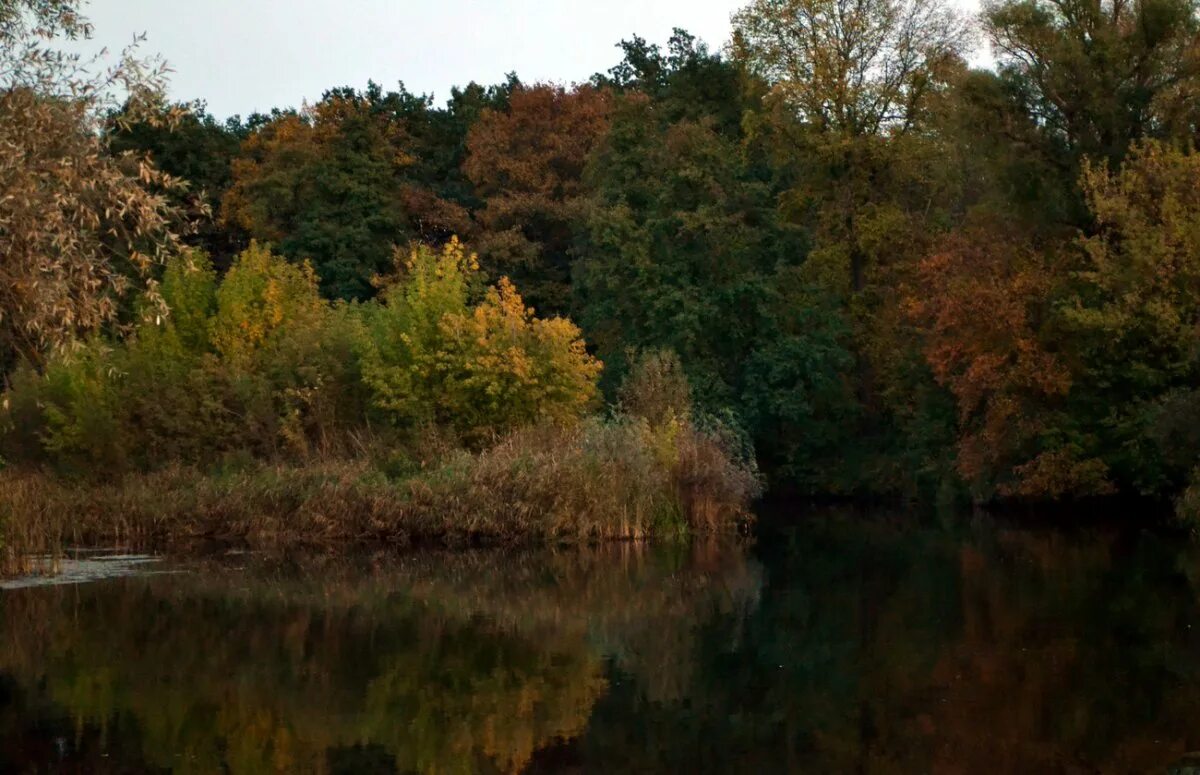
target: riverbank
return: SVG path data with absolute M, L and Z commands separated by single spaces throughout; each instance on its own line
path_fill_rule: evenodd
M 750 521 L 750 504 L 759 494 L 759 481 L 752 468 L 729 457 L 711 438 L 684 426 L 669 434 L 636 420 L 612 421 L 593 420 L 568 428 L 548 426 L 521 430 L 482 452 L 457 451 L 425 469 L 397 472 L 373 459 L 336 459 L 284 464 L 253 463 L 237 470 L 209 471 L 183 465 L 101 481 L 61 477 L 43 470 L 9 469 L 0 472 L 0 563 L 6 573 L 22 572 L 29 556 L 55 554 L 67 546 L 119 546 L 129 550 L 186 552 L 203 544 L 265 550 L 295 548 L 335 549 L 364 546 L 581 543 L 736 530 Z

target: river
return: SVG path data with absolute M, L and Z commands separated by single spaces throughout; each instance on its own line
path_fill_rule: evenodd
M 1024 528 L 976 517 L 945 524 L 858 513 L 822 513 L 762 531 L 755 540 L 548 549 L 440 551 L 321 560 L 238 555 L 185 562 L 122 560 L 122 572 L 66 575 L 59 584 L 0 589 L 0 772 L 360 773 L 741 772 L 1169 772 L 1200 747 L 1200 549 L 1174 536 L 1101 527 L 1062 530 Z

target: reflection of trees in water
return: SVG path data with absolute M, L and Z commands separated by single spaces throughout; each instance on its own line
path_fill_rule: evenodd
M 1060 771 L 1161 772 L 1170 762 L 1200 744 L 1200 633 L 1194 633 L 1200 588 L 1190 582 L 1188 569 L 1198 567 L 1194 553 L 1149 536 L 1131 540 L 1110 535 L 1082 542 L 1061 534 L 999 531 L 992 546 L 959 551 L 963 621 L 962 634 L 942 652 L 931 677 L 942 689 L 941 713 L 931 715 L 932 737 L 939 742 L 933 761 L 946 767 L 962 764 L 998 772 Z M 971 734 L 964 720 L 970 716 L 988 719 L 986 735 Z
M 962 529 L 906 529 L 878 521 L 831 519 L 759 543 L 756 561 L 728 548 L 615 546 L 582 551 L 423 553 L 389 562 L 322 565 L 299 574 L 277 570 L 137 579 L 90 587 L 32 591 L 0 597 L 0 669 L 17 679 L 11 692 L 0 683 L 0 770 L 4 761 L 4 731 L 21 720 L 2 717 L 6 690 L 25 708 L 65 707 L 81 729 L 78 747 L 130 737 L 150 764 L 209 772 L 225 760 L 234 773 L 313 767 L 360 773 L 383 764 L 409 771 L 509 771 L 583 761 L 588 771 L 1063 772 L 1158 771 L 1200 745 L 1200 556 L 1163 538 L 1001 529 L 983 523 Z
M 771 549 L 784 541 L 762 539 L 769 581 L 760 605 L 745 621 L 745 637 L 735 646 L 707 637 L 686 703 L 647 703 L 614 687 L 597 705 L 584 743 L 586 760 L 602 771 L 644 766 L 664 771 L 974 772 L 1159 772 L 1185 751 L 1200 748 L 1200 588 L 1193 581 L 1200 556 L 1165 539 L 1098 533 L 1072 534 L 980 527 L 965 531 L 906 530 L 881 524 L 834 520 L 797 530 L 791 550 Z M 622 746 L 617 740 L 628 730 L 639 730 Z
M 432 553 L 379 564 L 367 572 L 346 565 L 322 568 L 319 573 L 214 573 L 129 580 L 90 587 L 41 589 L 6 595 L 0 631 L 0 669 L 15 676 L 27 703 L 51 702 L 69 712 L 77 730 L 132 720 L 147 763 L 180 771 L 260 772 L 329 769 L 331 762 L 355 771 L 364 757 L 377 763 L 384 753 L 401 772 L 519 771 L 540 747 L 579 735 L 605 685 L 602 660 L 606 647 L 620 648 L 632 665 L 663 666 L 696 649 L 687 636 L 708 618 L 752 603 L 759 578 L 740 551 L 640 549 L 629 546 L 557 553 Z
M 681 698 L 691 684 L 698 630 L 707 623 L 719 620 L 731 640 L 736 640 L 739 624 L 758 603 L 762 580 L 761 567 L 727 542 L 696 541 L 688 545 L 649 546 L 643 543 L 613 544 L 588 550 L 514 555 L 507 561 L 501 574 L 487 572 L 490 559 L 486 553 L 431 553 L 411 556 L 404 564 L 411 596 L 463 617 L 481 616 L 507 631 L 516 632 L 539 642 L 561 638 L 574 642 L 586 639 L 593 651 L 613 658 L 624 672 L 636 677 L 640 691 L 656 700 Z

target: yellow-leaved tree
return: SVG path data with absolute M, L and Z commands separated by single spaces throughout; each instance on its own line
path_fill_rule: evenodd
M 483 289 L 476 258 L 455 238 L 438 251 L 422 246 L 414 247 L 406 257 L 397 256 L 397 275 L 383 281 L 382 306 L 365 309 L 370 334 L 363 360 L 363 376 L 373 393 L 375 405 L 399 424 L 437 423 L 454 429 L 466 438 L 477 440 L 540 420 L 567 421 L 581 416 L 598 398 L 596 383 L 603 365 L 587 352 L 578 327 L 563 318 L 539 319 L 527 308 L 514 286 L 504 277 L 496 287 Z
M 217 312 L 212 324 L 212 343 L 221 356 L 236 365 L 248 363 L 263 349 L 279 345 L 284 336 L 294 337 L 305 328 L 314 335 L 325 321 L 329 308 L 319 295 L 315 273 L 307 263 L 299 265 L 291 264 L 256 242 L 252 242 L 249 248 L 240 255 L 217 290 Z
M 272 439 L 291 453 L 307 453 L 313 440 L 324 447 L 338 428 L 356 419 L 352 383 L 356 378 L 350 341 L 355 337 L 353 321 L 320 298 L 316 274 L 308 263 L 294 264 L 254 241 L 247 250 L 240 254 L 216 291 L 216 312 L 211 322 L 211 344 L 223 364 L 224 378 L 231 383 L 244 418 L 258 418 L 255 436 Z

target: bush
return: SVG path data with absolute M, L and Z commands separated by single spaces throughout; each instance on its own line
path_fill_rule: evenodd
M 587 354 L 577 328 L 566 319 L 537 320 L 508 281 L 484 289 L 474 257 L 453 240 L 441 252 L 415 247 L 385 286 L 378 302 L 331 306 L 320 298 L 311 268 L 289 263 L 253 242 L 219 283 L 207 256 L 195 252 L 168 264 L 160 288 L 170 314 L 163 318 L 159 306 L 144 306 L 142 323 L 125 341 L 97 341 L 53 357 L 40 375 L 28 366 L 15 374 L 0 415 L 0 447 L 15 458 L 98 475 L 160 466 L 171 461 L 211 464 L 233 455 L 295 459 L 361 447 L 364 433 L 378 433 L 372 414 L 417 440 L 436 427 L 477 446 L 519 427 L 545 420 L 576 421 L 595 401 L 600 363 Z
M 27 366 L 17 372 L 5 397 L 2 432 L 6 450 L 16 459 L 50 461 L 61 468 L 107 474 L 131 468 L 152 468 L 171 461 L 204 462 L 246 452 L 259 456 L 305 453 L 334 445 L 338 435 L 361 424 L 367 403 L 357 362 L 364 334 L 358 316 L 348 307 L 330 308 L 317 294 L 311 269 L 291 265 L 254 243 L 238 259 L 220 284 L 206 256 L 197 253 L 176 258 L 165 269 L 161 294 L 171 313 L 164 319 L 148 306 L 134 334 L 119 343 L 96 342 L 55 355 L 40 375 Z
M 324 324 L 329 308 L 319 295 L 316 277 L 309 264 L 292 265 L 282 258 L 271 254 L 269 249 L 252 242 L 249 248 L 240 255 L 216 291 L 216 313 L 211 322 L 212 343 L 223 359 L 236 366 L 251 367 L 259 359 L 305 336 L 313 336 Z
M 364 379 L 373 392 L 375 405 L 399 426 L 433 423 L 454 428 L 468 441 L 478 442 L 542 419 L 566 421 L 578 418 L 596 401 L 600 363 L 587 354 L 578 328 L 565 319 L 535 319 L 513 286 L 504 277 L 472 307 L 472 299 L 480 287 L 477 261 L 454 239 L 438 252 L 422 246 L 413 248 L 394 279 L 385 281 L 382 306 L 371 309 L 366 321 L 371 340 L 363 364 Z
M 102 341 L 94 340 L 81 346 L 60 352 L 50 363 L 40 379 L 24 378 L 15 383 L 14 392 L 24 387 L 29 393 L 15 396 L 12 403 L 24 413 L 25 428 L 22 435 L 34 437 L 47 454 L 66 470 L 88 470 L 122 466 L 126 457 L 120 417 L 120 397 L 115 387 L 120 376 L 110 348 Z
M 690 418 L 692 414 L 692 403 L 691 390 L 680 359 L 672 350 L 656 350 L 643 353 L 635 359 L 633 367 L 626 376 L 618 392 L 618 407 L 625 414 L 645 418 L 653 425 L 659 425 L 673 418 Z

